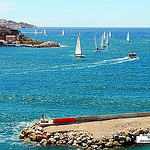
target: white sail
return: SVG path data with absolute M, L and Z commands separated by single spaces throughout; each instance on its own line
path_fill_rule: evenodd
M 106 34 L 104 30 L 103 39 L 106 39 Z
M 106 40 L 106 44 L 109 45 L 108 39 L 109 41 L 108 34 L 107 32 Z
M 46 30 L 44 28 L 44 34 L 46 34 Z
M 111 31 L 109 31 L 109 36 L 111 39 Z
M 63 29 L 62 32 L 62 36 L 66 35 L 65 34 Z
M 96 35 L 94 36 L 95 44 L 96 50 L 97 48 L 97 44 L 96 39 Z
M 35 33 L 37 36 L 37 31 L 35 29 Z
M 80 35 L 80 33 L 77 40 L 77 41 L 75 53 L 75 55 L 82 55 L 81 48 Z
M 103 48 L 103 39 L 104 35 L 102 33 L 101 42 L 101 48 Z
M 127 41 L 130 42 L 129 35 L 129 31 L 127 34 Z

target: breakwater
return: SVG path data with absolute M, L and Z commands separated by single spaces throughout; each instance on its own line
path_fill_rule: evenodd
M 100 121 L 92 121 L 98 126 L 96 127 L 93 123 L 93 131 L 97 130 L 101 130 L 102 133 L 105 127 L 109 133 L 109 128 L 113 128 L 113 126 L 110 126 L 109 121 L 112 121 L 112 124 L 115 125 L 116 130 L 119 125 L 119 122 L 123 128 L 120 131 L 119 127 L 117 132 L 115 129 L 112 135 L 111 133 L 109 137 L 104 135 L 99 138 L 98 138 L 93 134 L 92 133 L 90 128 L 92 128 L 90 121 L 82 123 L 71 124 L 71 125 L 66 124 L 60 125 L 52 123 L 51 126 L 47 127 L 41 127 L 41 122 L 37 122 L 30 126 L 22 130 L 22 132 L 19 137 L 20 139 L 24 139 L 27 141 L 35 141 L 40 142 L 40 144 L 45 146 L 48 145 L 59 145 L 63 144 L 71 146 L 73 146 L 81 148 L 96 149 L 120 147 L 124 147 L 136 144 L 136 137 L 138 136 L 142 136 L 149 135 L 150 133 L 149 123 L 146 121 L 150 118 L 145 117 L 145 115 L 150 117 L 149 113 L 140 113 L 138 117 L 133 117 L 134 115 L 137 116 L 137 112 L 136 114 L 129 114 L 128 115 L 132 115 L 127 118 L 127 115 L 128 114 L 123 114 L 117 116 L 121 117 L 126 116 L 124 119 L 113 118 L 111 114 L 107 116 L 108 118 Z M 97 127 L 103 123 L 107 124 L 101 128 Z M 80 124 L 87 127 L 86 129 L 84 128 L 85 129 L 80 128 Z M 77 126 L 77 128 L 74 128 L 73 124 Z M 80 119 L 86 118 L 84 117 L 80 117 Z M 133 125 L 131 127 L 131 121 Z M 128 126 L 126 128 L 126 122 Z M 124 122 L 121 122 L 122 119 Z M 145 122 L 145 124 L 141 123 Z M 89 117 L 92 118 L 92 116 Z M 50 129 L 53 128 L 53 130 Z M 136 124 L 136 129 L 135 127 Z
M 132 113 L 122 114 L 108 115 L 93 116 L 78 117 L 76 117 L 76 121 L 79 122 L 87 122 L 96 121 L 100 121 L 114 119 L 129 118 L 144 117 L 150 116 L 150 112 L 143 112 L 141 113 Z

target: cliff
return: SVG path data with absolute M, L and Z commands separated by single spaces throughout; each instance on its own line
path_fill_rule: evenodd
M 10 20 L 7 21 L 6 19 L 0 19 L 0 26 L 6 26 L 12 29 L 15 28 L 36 28 L 38 27 L 27 23 L 21 22 L 17 22 Z

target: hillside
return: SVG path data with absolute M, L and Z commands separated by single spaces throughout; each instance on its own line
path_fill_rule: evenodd
M 38 28 L 35 26 L 27 23 L 21 22 L 16 22 L 11 20 L 1 19 L 0 20 L 0 26 L 6 26 L 10 28 Z

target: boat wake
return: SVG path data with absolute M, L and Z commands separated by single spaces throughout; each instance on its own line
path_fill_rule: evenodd
M 88 68 L 92 68 L 104 65 L 111 65 L 123 63 L 136 60 L 139 60 L 139 57 L 135 58 L 123 57 L 125 58 L 120 58 L 112 59 L 104 60 L 96 62 L 88 63 L 83 62 L 67 65 L 62 65 L 52 66 L 46 69 L 38 68 L 22 70 L 3 70 L 3 74 L 2 72 L 1 76 L 5 74 L 26 74 L 36 72 L 48 72 L 59 71 L 63 70 L 61 71 L 70 70 L 75 70 Z
M 139 57 L 135 58 L 123 57 L 125 58 L 120 58 L 107 60 L 111 63 L 109 64 L 113 64 L 124 63 L 130 61 L 139 60 Z

